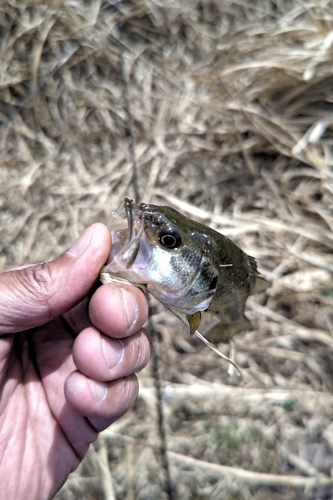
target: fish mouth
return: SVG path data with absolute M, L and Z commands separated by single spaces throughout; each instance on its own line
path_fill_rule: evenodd
M 144 229 L 142 212 L 138 206 L 134 201 L 128 198 L 125 198 L 119 207 L 113 212 L 111 217 L 107 223 L 107 226 L 110 230 L 112 241 L 112 246 L 110 254 L 106 264 L 107 267 L 111 267 L 117 263 L 119 265 L 124 269 L 124 267 L 128 269 L 132 266 L 137 256 L 140 249 L 140 242 Z

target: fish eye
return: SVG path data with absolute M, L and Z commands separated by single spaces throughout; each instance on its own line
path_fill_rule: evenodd
M 179 232 L 175 230 L 170 230 L 166 231 L 161 231 L 158 238 L 159 242 L 166 248 L 169 249 L 173 249 L 178 248 L 181 244 L 182 241 Z

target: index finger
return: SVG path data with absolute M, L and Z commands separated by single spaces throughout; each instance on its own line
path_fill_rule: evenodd
M 94 326 L 110 337 L 119 338 L 130 336 L 139 330 L 147 320 L 148 316 L 148 308 L 147 301 L 142 291 L 136 287 L 130 285 L 115 282 L 108 283 L 98 288 L 90 300 L 89 313 L 90 319 Z

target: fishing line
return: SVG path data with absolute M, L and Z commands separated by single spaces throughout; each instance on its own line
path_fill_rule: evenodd
M 124 59 L 124 49 L 121 25 L 121 12 L 120 8 L 121 0 L 111 4 L 110 0 L 106 1 L 116 9 L 116 26 L 118 34 L 116 41 L 118 49 L 121 79 L 123 88 L 123 94 L 124 108 L 127 118 L 127 135 L 132 164 L 132 183 L 136 202 L 140 201 L 140 196 L 137 171 L 137 165 L 135 155 L 135 140 L 133 130 L 133 125 L 132 116 L 130 110 L 128 84 Z M 168 458 L 167 453 L 167 443 L 164 419 L 161 386 L 159 374 L 159 358 L 156 349 L 153 349 L 152 358 L 152 372 L 155 386 L 158 427 L 160 443 L 160 452 L 165 478 L 165 492 L 169 500 L 173 500 L 173 491 Z M 146 294 L 149 310 L 148 329 L 154 339 L 158 333 L 154 329 L 151 307 L 151 302 L 148 294 Z
M 127 124 L 127 135 L 132 165 L 132 183 L 136 202 L 138 202 L 140 198 L 137 170 L 137 166 L 135 154 L 135 142 L 133 130 L 132 116 L 130 110 L 128 87 L 127 77 L 126 72 L 124 59 L 123 38 L 121 27 L 121 17 L 120 4 L 122 0 L 119 0 L 113 4 L 109 0 L 106 1 L 115 8 L 116 14 L 116 26 L 118 37 L 117 35 L 115 40 L 118 48 L 120 70 L 123 92 L 124 110 L 126 114 Z

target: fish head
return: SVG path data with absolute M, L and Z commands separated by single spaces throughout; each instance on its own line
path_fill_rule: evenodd
M 114 277 L 124 279 L 149 291 L 153 296 L 176 314 L 188 316 L 208 308 L 212 297 L 216 290 L 219 271 L 214 261 L 213 241 L 198 228 L 196 223 L 170 207 L 142 203 L 138 204 L 126 197 L 120 207 L 114 212 L 108 223 L 112 238 L 112 247 L 110 255 L 103 271 L 109 273 Z

